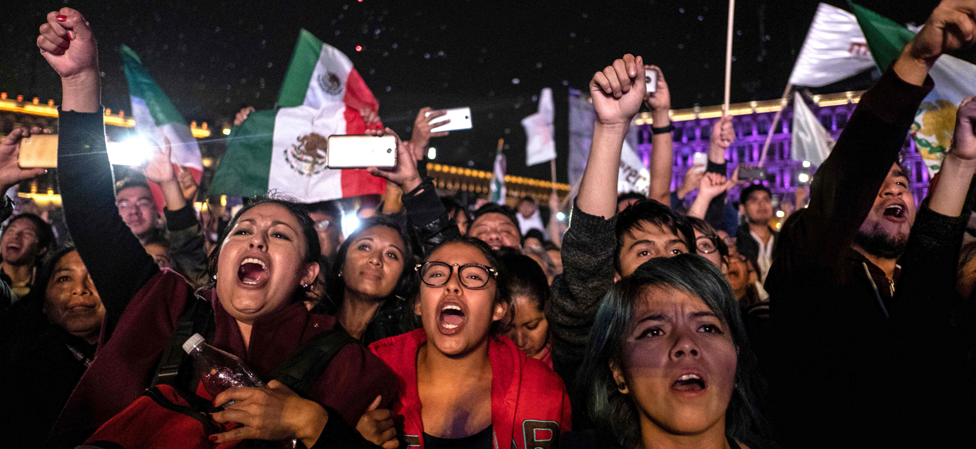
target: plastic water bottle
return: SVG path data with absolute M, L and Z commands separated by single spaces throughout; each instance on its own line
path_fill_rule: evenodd
M 183 345 L 184 351 L 194 358 L 196 371 L 207 392 L 214 398 L 222 392 L 233 387 L 244 387 L 263 388 L 267 386 L 240 358 L 207 344 L 201 334 L 194 334 Z M 278 447 L 285 449 L 293 449 L 297 447 L 298 440 L 294 439 L 280 441 Z M 222 406 L 232 405 L 235 401 L 229 401 Z
M 231 354 L 207 344 L 201 334 L 194 334 L 183 345 L 183 349 L 194 358 L 196 371 L 207 392 L 213 397 L 232 387 L 247 387 L 264 388 L 265 384 L 241 359 Z M 231 405 L 232 401 L 224 405 Z

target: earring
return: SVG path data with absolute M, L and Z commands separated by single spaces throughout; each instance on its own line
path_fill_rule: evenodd
M 619 390 L 624 390 L 626 387 L 625 383 L 623 382 L 621 382 L 617 385 Z
M 338 274 L 338 277 L 342 277 L 342 273 L 341 270 Z
M 309 285 L 310 284 L 304 283 L 302 285 L 303 289 L 308 289 Z

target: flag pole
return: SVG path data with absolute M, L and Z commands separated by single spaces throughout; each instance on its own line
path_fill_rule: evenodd
M 775 133 L 776 127 L 788 102 L 788 96 L 794 86 L 788 82 L 780 102 L 780 108 L 776 113 L 769 129 L 767 135 L 762 151 L 758 166 L 762 167 L 766 159 L 769 146 L 770 146 L 772 137 Z
M 729 0 L 727 39 L 725 77 L 724 96 L 723 111 L 727 113 L 729 109 L 730 99 L 731 75 L 732 51 L 734 11 L 735 0 Z

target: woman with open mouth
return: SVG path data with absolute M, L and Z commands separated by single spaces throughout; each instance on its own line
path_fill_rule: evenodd
M 754 371 L 754 359 L 732 291 L 722 275 L 708 260 L 692 255 L 680 255 L 673 258 L 657 258 L 644 263 L 630 276 L 615 284 L 607 294 L 599 310 L 589 339 L 578 385 L 596 430 L 566 435 L 563 448 L 633 448 L 637 447 L 748 448 L 778 447 L 764 439 L 768 433 L 766 422 L 756 405 L 755 396 L 762 387 Z
M 210 287 L 196 292 L 184 278 L 170 269 L 160 269 L 121 219 L 115 204 L 112 168 L 107 155 L 96 43 L 88 24 L 78 11 L 66 7 L 48 14 L 37 42 L 45 58 L 62 78 L 63 100 L 61 105 L 58 172 L 66 221 L 106 310 L 96 357 L 69 398 L 47 443 L 51 447 L 75 447 L 104 423 L 127 407 L 146 390 L 170 342 L 185 306 L 196 300 L 212 310 L 209 332 L 204 332 L 209 344 L 240 357 L 261 379 L 270 380 L 272 372 L 305 342 L 336 325 L 334 317 L 309 313 L 304 304 L 305 291 L 318 275 L 319 240 L 305 206 L 281 199 L 267 199 L 251 202 L 233 217 L 209 260 Z M 211 399 L 225 408 L 211 416 L 216 422 L 241 424 L 232 430 L 208 436 L 216 443 L 253 439 L 272 440 L 298 440 L 312 448 L 328 422 L 356 423 L 378 395 L 391 400 L 396 394 L 396 382 L 388 368 L 361 345 L 345 345 L 303 398 L 274 380 L 265 388 L 233 388 Z M 181 195 L 177 183 L 162 184 L 166 197 Z M 198 382 L 189 381 L 176 383 L 185 390 L 198 392 Z M 185 205 L 173 214 L 193 214 L 192 206 Z
M 540 361 L 529 358 L 511 341 L 497 333 L 510 313 L 509 297 L 497 281 L 502 267 L 487 244 L 474 238 L 465 237 L 436 246 L 416 268 L 421 280 L 420 293 L 415 307 L 423 323 L 423 329 L 375 342 L 370 348 L 396 372 L 403 390 L 391 410 L 403 418 L 402 439 L 410 446 L 489 448 L 500 447 L 534 448 L 542 446 L 555 447 L 561 432 L 569 430 L 571 417 L 568 398 L 562 380 Z

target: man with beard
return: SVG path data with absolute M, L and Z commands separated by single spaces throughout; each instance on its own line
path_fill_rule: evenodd
M 964 102 L 958 113 L 953 146 L 942 163 L 941 181 L 917 212 L 904 171 L 895 161 L 920 104 L 934 86 L 928 72 L 940 55 L 973 44 L 976 25 L 976 0 L 942 0 L 925 25 L 871 90 L 865 93 L 828 159 L 822 164 L 811 187 L 810 207 L 794 212 L 783 226 L 765 287 L 771 296 L 771 368 L 768 377 L 778 440 L 784 447 L 799 448 L 838 445 L 842 447 L 958 447 L 972 423 L 972 379 L 965 376 L 965 352 L 953 326 L 952 304 L 956 259 L 970 208 L 966 199 L 976 161 L 976 136 L 973 128 L 976 104 Z

